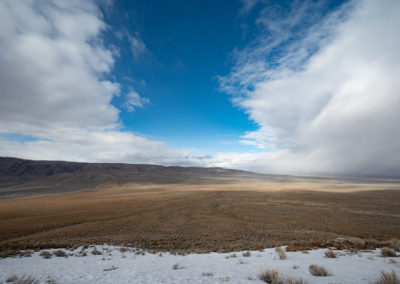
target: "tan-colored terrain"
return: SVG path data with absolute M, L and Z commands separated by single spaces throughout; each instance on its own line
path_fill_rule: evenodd
M 400 238 L 400 184 L 395 180 L 358 180 L 320 179 L 288 177 L 273 179 L 248 178 L 241 181 L 217 177 L 212 181 L 200 183 L 190 182 L 158 184 L 129 182 L 119 185 L 110 185 L 94 191 L 61 193 L 0 200 L 0 249 L 79 245 L 86 243 L 111 243 L 135 245 L 154 250 L 219 251 L 254 249 L 292 243 L 309 244 L 316 241 L 333 239 L 337 237 L 350 237 L 369 238 L 384 241 L 393 238 Z

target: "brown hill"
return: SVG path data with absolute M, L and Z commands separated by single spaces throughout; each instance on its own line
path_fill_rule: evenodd
M 261 175 L 243 171 L 218 168 L 183 167 L 173 166 L 167 166 L 136 164 L 108 163 L 87 163 L 56 161 L 38 161 L 0 157 L 0 199 L 40 194 L 58 193 L 76 191 L 90 190 L 110 185 L 122 184 L 130 182 L 143 183 L 166 184 L 197 183 L 195 184 L 216 183 L 223 183 L 241 179 L 261 177 Z

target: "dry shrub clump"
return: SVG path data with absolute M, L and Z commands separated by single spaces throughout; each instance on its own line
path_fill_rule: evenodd
M 113 265 L 109 268 L 107 268 L 103 269 L 104 272 L 111 271 L 118 269 L 119 268 Z
M 22 284 L 38 284 L 39 282 L 39 281 L 30 276 L 26 276 L 24 275 L 20 277 L 16 275 L 12 275 L 14 276 L 11 276 L 5 281 L 9 283 Z
M 366 244 L 365 240 L 358 238 L 351 238 L 349 241 L 352 243 L 355 248 L 359 249 L 363 249 L 365 248 L 365 244 Z
M 244 258 L 245 257 L 250 257 L 251 255 L 250 251 L 247 251 L 242 254 Z
M 280 276 L 278 271 L 274 269 L 266 269 L 260 276 L 260 280 L 264 281 L 265 283 L 274 284 L 304 284 L 304 280 L 300 279 L 287 278 Z
M 371 284 L 400 284 L 400 280 L 396 273 L 393 271 L 390 273 L 387 272 L 381 271 L 381 278 L 374 282 L 371 282 Z
M 180 265 L 178 261 L 177 263 L 175 263 L 172 267 L 174 270 L 183 269 L 183 266 Z
M 276 247 L 275 250 L 275 251 L 281 260 L 285 259 L 287 258 L 286 251 L 284 248 L 280 247 Z
M 68 257 L 66 253 L 62 250 L 58 250 L 53 253 L 53 254 L 58 257 Z
M 381 248 L 381 255 L 384 257 L 396 257 L 397 255 L 394 249 L 388 247 L 385 247 Z
M 260 278 L 260 280 L 264 281 L 266 283 L 273 284 L 278 283 L 279 274 L 277 270 L 271 269 L 266 269 L 265 271 L 261 273 Z
M 38 255 L 45 259 L 50 259 L 52 256 L 52 254 L 48 251 L 43 251 Z
M 309 271 L 311 275 L 316 276 L 328 276 L 329 274 L 327 270 L 324 266 L 319 266 L 315 264 L 313 264 L 309 266 Z
M 337 257 L 336 253 L 332 250 L 327 250 L 325 253 L 325 257 L 328 258 L 335 258 Z
M 96 255 L 102 255 L 102 252 L 98 250 L 96 249 L 98 248 L 94 248 L 91 252 L 91 254 Z
M 389 242 L 389 247 L 399 252 L 400 250 L 400 240 L 398 239 L 391 239 Z

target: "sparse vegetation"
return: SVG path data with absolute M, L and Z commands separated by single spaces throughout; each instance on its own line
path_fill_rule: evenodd
M 172 269 L 177 270 L 185 268 L 178 263 L 180 262 L 175 263 L 172 267 Z
M 94 248 L 91 252 L 91 254 L 96 255 L 102 255 L 102 252 L 98 250 L 96 249 L 98 248 Z
M 352 243 L 355 248 L 359 249 L 363 249 L 365 248 L 365 244 L 366 244 L 365 240 L 358 238 L 351 238 L 349 241 Z
M 390 240 L 389 243 L 389 247 L 395 250 L 396 251 L 400 252 L 400 240 L 398 239 L 394 239 L 394 238 Z
M 24 275 L 20 277 L 16 275 L 12 275 L 14 276 L 10 276 L 6 281 L 6 282 L 16 284 L 39 284 L 39 281 L 34 278 L 30 276 L 26 276 Z
M 202 276 L 211 277 L 213 277 L 213 273 L 209 272 L 204 272 L 206 273 L 202 273 Z
M 325 257 L 328 258 L 335 258 L 337 257 L 336 253 L 332 250 L 329 250 L 325 251 Z
M 315 264 L 313 264 L 309 266 L 309 271 L 311 275 L 316 276 L 320 276 L 324 277 L 329 275 L 329 274 L 327 270 L 324 266 L 320 266 Z
M 306 250 L 318 247 L 335 247 L 339 249 L 356 246 L 361 248 L 374 249 L 376 244 L 368 239 L 364 243 L 359 239 L 351 241 L 345 239 L 341 242 L 328 241 L 332 234 L 343 235 L 373 237 L 387 243 L 384 245 L 396 250 L 398 240 L 387 241 L 392 238 L 398 238 L 400 232 L 397 217 L 400 212 L 398 201 L 400 197 L 400 191 L 383 190 L 383 185 L 376 185 L 378 191 L 369 191 L 371 184 L 357 184 L 358 191 L 348 194 L 346 190 L 354 188 L 354 184 L 341 181 L 344 191 L 329 191 L 336 186 L 336 181 L 327 181 L 322 184 L 317 178 L 310 186 L 309 181 L 298 179 L 287 183 L 291 187 L 295 185 L 299 190 L 294 193 L 283 188 L 278 192 L 271 190 L 283 184 L 277 182 L 263 181 L 258 184 L 239 182 L 228 183 L 212 180 L 212 184 L 196 184 L 196 191 L 192 191 L 193 185 L 183 184 L 173 185 L 157 183 L 151 186 L 142 184 L 127 185 L 126 190 L 139 189 L 135 194 L 127 195 L 122 198 L 119 192 L 120 188 L 111 186 L 107 190 L 88 192 L 76 192 L 66 195 L 39 196 L 1 200 L 2 216 L 0 227 L 0 256 L 6 256 L 24 249 L 44 249 L 70 247 L 74 245 L 99 244 L 107 242 L 119 242 L 125 244 L 135 244 L 143 249 L 165 251 L 185 250 L 189 252 L 231 251 L 256 250 L 262 247 L 271 247 L 289 244 L 286 250 Z M 171 224 L 181 216 L 188 216 L 183 231 L 178 234 L 170 231 Z M 290 233 L 280 225 L 298 211 L 302 212 L 297 218 Z M 238 218 L 216 218 L 222 204 L 229 216 L 238 216 Z M 121 226 L 120 221 L 122 216 L 131 216 L 129 222 L 137 226 Z M 330 221 L 329 226 L 320 222 L 321 207 Z M 268 214 L 268 220 L 275 220 L 262 226 L 248 226 L 248 219 L 254 224 L 262 224 Z M 142 210 L 148 210 L 148 216 L 152 221 L 150 226 L 141 215 Z M 260 202 L 274 207 L 273 211 L 270 206 L 261 206 L 256 212 L 253 205 Z M 314 234 L 306 234 L 302 237 L 294 231 L 303 231 L 311 230 Z M 156 233 L 165 237 L 151 240 L 147 237 Z M 350 228 L 342 221 L 349 217 L 353 224 Z M 320 206 L 305 206 L 305 201 L 322 205 Z M 236 227 L 230 234 L 226 234 L 226 227 Z M 370 216 L 376 213 L 379 207 L 379 213 L 372 223 Z M 292 200 L 284 206 L 279 206 L 284 200 Z M 398 185 L 385 183 L 384 187 L 393 187 Z M 182 210 L 177 210 L 171 205 L 176 203 Z M 375 207 L 368 206 L 372 201 L 377 202 Z M 17 216 L 9 220 L 4 216 Z M 207 224 L 214 224 L 211 231 Z M 254 237 L 249 239 L 243 236 L 250 235 Z M 184 235 L 181 242 L 175 241 Z M 32 235 L 37 235 L 36 239 L 32 241 Z M 50 213 L 54 218 L 46 218 Z M 362 199 L 366 202 L 353 202 Z M 241 207 L 235 206 L 240 201 Z M 316 240 L 327 240 L 317 243 Z M 268 195 L 260 194 L 268 191 Z M 47 234 L 41 234 L 45 230 Z
M 62 250 L 58 250 L 53 253 L 53 254 L 58 257 L 68 257 L 66 253 Z
M 381 278 L 374 282 L 371 282 L 371 284 L 400 284 L 400 280 L 396 273 L 393 271 L 390 273 L 383 271 L 381 271 Z
M 50 259 L 52 256 L 52 254 L 48 251 L 43 251 L 38 255 L 45 259 Z
M 280 275 L 278 271 L 274 269 L 266 269 L 260 276 L 260 280 L 264 281 L 265 283 L 272 284 L 304 284 L 304 281 L 300 279 L 287 278 Z
M 251 252 L 249 251 L 247 251 L 243 253 L 242 256 L 245 257 L 250 257 L 251 256 Z
M 226 278 L 222 277 L 219 277 L 220 282 L 221 281 L 225 281 L 226 282 L 230 281 L 230 277 L 228 276 L 224 277 Z
M 113 265 L 109 268 L 107 268 L 103 269 L 104 272 L 111 271 L 118 269 L 119 268 Z
M 287 258 L 286 250 L 284 248 L 280 247 L 276 247 L 275 250 L 275 251 L 279 257 L 279 259 L 283 260 Z
M 263 281 L 270 284 L 276 284 L 279 276 L 279 272 L 277 270 L 273 269 L 266 269 L 265 271 L 261 273 L 260 278 Z
M 394 249 L 388 247 L 385 247 L 381 248 L 381 255 L 384 257 L 396 257 L 397 255 Z

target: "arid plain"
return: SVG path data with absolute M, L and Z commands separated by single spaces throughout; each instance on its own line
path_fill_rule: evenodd
M 130 181 L 105 183 L 80 190 L 42 193 L 38 190 L 19 196 L 7 196 L 0 200 L 0 249 L 6 251 L 27 248 L 66 247 L 85 244 L 119 244 L 130 245 L 158 251 L 191 251 L 195 252 L 251 250 L 280 245 L 289 245 L 288 249 L 325 246 L 338 237 L 346 239 L 359 238 L 366 240 L 366 245 L 375 246 L 400 237 L 400 184 L 397 180 L 379 179 L 359 179 L 307 178 L 284 176 L 266 176 L 224 172 L 224 176 L 218 175 L 206 179 L 190 180 L 184 179 L 178 183 L 152 180 L 138 182 Z M 15 187 L 8 182 L 0 190 L 6 192 Z

